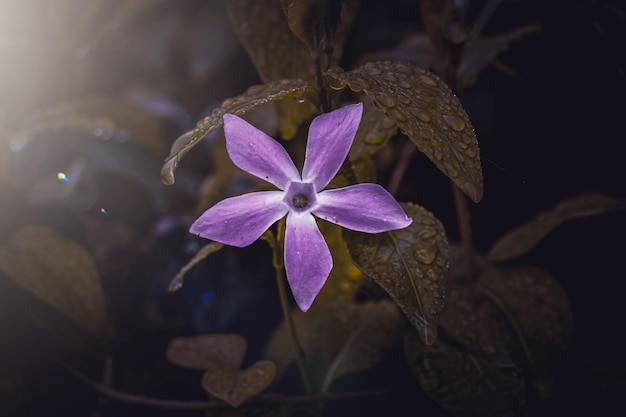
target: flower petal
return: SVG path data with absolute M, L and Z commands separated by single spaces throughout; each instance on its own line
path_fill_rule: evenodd
M 232 114 L 224 114 L 224 129 L 228 154 L 232 160 L 239 168 L 273 184 L 282 190 L 286 188 L 290 181 L 300 181 L 300 175 L 291 158 L 284 148 L 276 141 L 244 120 Z
M 284 255 L 287 278 L 296 301 L 301 310 L 306 312 L 323 286 L 332 268 L 332 258 L 328 247 L 312 215 L 308 213 L 298 213 L 290 212 L 287 217 Z
M 323 219 L 349 229 L 370 233 L 375 233 L 404 228 L 412 223 L 412 219 L 407 216 L 401 207 L 389 193 L 381 185 L 365 183 L 342 188 L 323 191 L 317 195 L 319 206 L 313 210 L 313 214 Z
M 324 189 L 337 173 L 344 161 L 350 149 L 359 125 L 362 114 L 362 103 L 346 106 L 334 111 L 316 117 L 312 122 L 309 131 L 302 177 L 304 182 L 313 182 L 317 191 Z
M 206 211 L 191 225 L 190 232 L 199 236 L 232 246 L 243 247 L 249 245 L 259 238 L 272 224 L 281 218 L 288 212 L 288 208 L 282 201 L 284 193 L 280 191 L 266 191 L 245 194 L 223 200 Z

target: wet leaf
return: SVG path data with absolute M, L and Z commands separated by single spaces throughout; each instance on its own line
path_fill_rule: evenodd
M 287 79 L 250 87 L 246 92 L 236 97 L 225 100 L 222 105 L 198 123 L 194 129 L 184 134 L 176 140 L 172 146 L 170 154 L 166 159 L 162 168 L 161 174 L 163 182 L 169 185 L 175 182 L 174 172 L 182 158 L 209 133 L 223 125 L 223 115 L 227 113 L 241 115 L 261 105 L 279 100 L 288 97 L 299 97 L 314 90 L 308 82 L 299 79 L 285 80 Z
M 326 72 L 330 87 L 336 90 L 341 90 L 347 87 L 356 92 L 362 91 L 372 98 L 377 108 L 382 111 L 395 122 L 398 126 L 427 157 L 474 201 L 478 202 L 483 196 L 483 185 L 478 144 L 470 121 L 458 100 L 446 85 L 433 74 L 409 64 L 381 61 L 366 64 L 352 71 L 345 72 L 339 68 L 333 68 Z
M 97 270 L 93 260 L 86 250 L 73 241 L 65 239 L 50 229 L 42 226 L 28 226 L 19 230 L 10 237 L 4 246 L 0 247 L 0 269 L 4 275 L 18 286 L 60 312 L 80 327 L 83 331 L 98 338 L 112 337 L 114 332 L 108 313 Z
M 449 288 L 446 297 L 446 305 L 441 318 L 439 341 L 429 347 L 420 342 L 415 334 L 407 334 L 405 340 L 405 353 L 413 374 L 422 388 L 435 401 L 457 416 L 526 415 L 524 388 L 526 382 L 532 382 L 542 399 L 549 395 L 556 366 L 563 357 L 573 332 L 572 317 L 567 296 L 557 282 L 543 270 L 529 266 L 510 268 L 495 267 L 478 256 L 480 274 L 476 283 L 469 280 L 467 267 L 459 261 L 462 257 L 460 249 L 452 246 L 449 258 L 451 265 L 448 275 Z
M 560 225 L 570 220 L 602 214 L 611 211 L 626 211 L 626 200 L 617 199 L 606 195 L 589 193 L 581 195 L 564 201 L 556 205 L 552 210 L 538 214 L 534 219 L 502 236 L 491 248 L 487 256 L 490 261 L 500 262 L 510 260 L 525 254 L 531 250 L 550 233 Z
M 35 114 L 23 122 L 25 127 L 9 139 L 9 146 L 13 149 L 20 149 L 30 140 L 36 137 L 44 138 L 49 137 L 49 133 L 56 131 L 71 131 L 82 132 L 99 140 L 121 143 L 132 141 L 138 144 L 143 148 L 155 154 L 160 154 L 164 153 L 163 127 L 158 119 L 137 106 L 125 100 L 117 98 L 95 97 L 69 102 Z
M 490 37 L 479 38 L 474 40 L 468 41 L 464 46 L 460 61 L 456 71 L 456 77 L 457 87 L 460 89 L 474 85 L 479 74 L 501 53 L 507 50 L 511 43 L 522 39 L 530 34 L 537 33 L 541 28 L 537 25 L 528 25 L 503 33 Z
M 217 362 L 212 362 L 203 376 L 202 381 L 203 388 L 210 394 L 225 401 L 234 407 L 238 407 L 246 401 L 254 397 L 265 389 L 273 382 L 276 372 L 276 367 L 271 361 L 263 360 L 255 363 L 249 367 L 243 370 L 239 370 L 227 367 Z
M 230 369 L 236 370 L 239 369 L 243 361 L 247 348 L 247 342 L 242 336 L 235 334 L 209 334 L 186 338 L 178 338 L 171 340 L 166 350 L 166 357 L 168 361 L 178 366 L 194 369 L 205 370 L 212 366 L 217 362 Z
M 349 302 L 332 305 L 315 303 L 306 314 L 297 309 L 292 311 L 295 327 L 307 358 L 307 364 L 314 387 L 327 392 L 333 381 L 348 374 L 371 368 L 382 360 L 386 351 L 390 349 L 400 341 L 405 321 L 392 301 L 384 299 L 379 301 L 356 304 Z M 265 350 L 265 355 L 276 363 L 278 376 L 297 358 L 284 321 L 273 334 Z
M 382 148 L 387 145 L 388 140 L 396 134 L 398 130 L 396 123 L 390 119 L 383 113 L 375 109 L 374 105 L 371 99 L 366 96 L 363 102 L 363 116 L 351 148 L 349 154 L 351 161 L 355 161 L 365 155 L 368 156 L 372 155 Z
M 286 78 L 294 78 L 313 79 L 313 63 L 310 52 L 292 33 L 288 26 L 280 0 L 230 0 L 225 2 L 233 28 L 235 32 L 246 49 L 261 78 L 265 83 Z
M 412 224 L 405 229 L 379 234 L 369 234 L 344 230 L 344 236 L 352 258 L 357 266 L 381 286 L 392 298 L 408 318 L 412 325 L 418 329 L 427 344 L 432 344 L 437 337 L 437 326 L 444 303 L 443 299 L 445 288 L 445 273 L 447 269 L 447 259 L 448 245 L 443 226 L 431 213 L 419 206 L 405 202 L 402 207 L 413 220 Z
M 567 296 L 556 280 L 540 268 L 529 266 L 514 268 L 485 268 L 480 276 L 477 289 L 500 309 L 501 313 L 505 315 L 515 333 L 515 339 L 511 343 L 521 346 L 523 351 L 523 358 L 517 359 L 519 366 L 523 368 L 537 390 L 541 398 L 547 398 L 551 392 L 556 367 L 564 356 L 574 331 L 573 319 Z
M 431 399 L 456 416 L 470 417 L 497 416 L 526 416 L 526 410 L 524 390 L 525 384 L 520 367 L 511 358 L 513 354 L 508 342 L 512 338 L 509 325 L 496 306 L 476 291 L 468 288 L 458 288 L 452 287 L 446 297 L 446 307 L 441 320 L 441 336 L 433 345 L 425 345 L 415 331 L 411 328 L 405 335 L 405 355 L 411 371 L 421 387 Z

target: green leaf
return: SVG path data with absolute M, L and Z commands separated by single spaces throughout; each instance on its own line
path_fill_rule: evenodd
M 247 343 L 244 337 L 237 334 L 208 334 L 185 338 L 176 338 L 170 341 L 166 350 L 166 357 L 169 362 L 178 366 L 192 369 L 205 370 L 216 360 L 227 365 L 233 369 L 239 369 L 243 361 L 247 348 Z
M 392 298 L 408 318 L 412 325 L 417 328 L 427 344 L 432 344 L 437 337 L 437 326 L 444 303 L 443 299 L 445 288 L 445 273 L 447 269 L 447 257 L 448 245 L 443 226 L 431 213 L 419 206 L 405 202 L 402 206 L 408 216 L 413 219 L 413 223 L 405 229 L 379 234 L 370 234 L 344 230 L 344 236 L 352 258 L 357 266 L 381 286 Z
M 60 312 L 87 333 L 98 338 L 105 338 L 113 336 L 114 332 L 107 310 L 104 296 L 94 261 L 86 250 L 73 241 L 63 238 L 50 229 L 42 226 L 27 226 L 14 233 L 0 249 L 0 271 L 18 286 Z
M 220 107 L 216 109 L 208 116 L 199 122 L 193 130 L 187 132 L 177 139 L 172 146 L 170 154 L 166 159 L 162 168 L 161 175 L 164 183 L 170 185 L 175 182 L 174 172 L 183 157 L 208 134 L 214 130 L 223 126 L 223 115 L 227 113 L 241 115 L 263 104 L 269 103 L 289 97 L 300 97 L 313 91 L 311 85 L 306 81 L 299 79 L 286 79 L 252 87 L 244 93 L 236 97 L 225 100 Z
M 395 305 L 389 300 L 384 299 L 379 301 L 356 304 L 352 301 L 333 305 L 314 303 L 310 310 L 304 313 L 297 309 L 292 311 L 295 327 L 307 359 L 307 366 L 314 386 L 322 391 L 328 391 L 333 381 L 348 374 L 371 368 L 384 358 L 384 354 L 400 341 L 405 322 Z M 279 376 L 297 358 L 284 321 L 273 334 L 265 350 L 265 355 L 276 363 Z
M 409 64 L 381 61 L 366 64 L 352 71 L 345 72 L 339 68 L 331 68 L 326 74 L 330 87 L 336 90 L 341 90 L 347 87 L 356 92 L 362 91 L 372 99 L 378 109 L 395 122 L 398 126 L 425 155 L 475 202 L 479 201 L 483 194 L 483 184 L 478 145 L 470 120 L 455 96 L 446 85 L 433 74 Z
M 552 210 L 538 214 L 535 218 L 503 235 L 491 248 L 487 256 L 489 260 L 497 262 L 510 260 L 525 254 L 531 250 L 550 233 L 560 225 L 570 220 L 598 215 L 611 211 L 626 211 L 626 201 L 609 196 L 591 193 L 577 196 L 559 203 Z

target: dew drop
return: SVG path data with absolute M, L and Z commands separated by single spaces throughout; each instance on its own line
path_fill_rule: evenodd
M 386 73 L 382 75 L 382 78 L 386 81 L 393 83 L 397 83 L 398 81 L 397 77 L 390 73 Z
M 478 150 L 474 147 L 470 147 L 465 151 L 465 155 L 470 158 L 475 158 L 477 154 Z
M 431 115 L 426 111 L 420 108 L 411 108 L 411 113 L 419 120 L 423 122 L 427 123 L 431 121 Z
M 406 122 L 408 119 L 406 113 L 394 109 L 394 110 L 389 111 L 389 116 L 400 122 Z
M 426 85 L 433 87 L 437 87 L 438 83 L 437 82 L 434 78 L 427 75 L 422 75 L 419 79 L 420 82 Z
M 400 63 L 399 63 L 395 65 L 394 68 L 397 73 L 406 74 L 410 75 L 413 72 L 411 67 L 408 65 Z
M 438 149 L 435 149 L 433 152 L 433 156 L 436 160 L 441 161 L 443 157 L 443 156 L 442 152 Z
M 377 67 L 373 65 L 371 66 L 366 66 L 365 68 L 368 75 L 375 76 L 380 75 L 382 71 Z
M 411 84 L 405 81 L 402 81 L 398 83 L 398 86 L 404 89 L 409 89 L 411 88 Z
M 444 162 L 443 164 L 445 169 L 449 176 L 454 178 L 458 177 L 458 172 L 454 166 L 453 166 L 448 162 Z
M 387 94 L 383 92 L 382 92 L 375 94 L 375 100 L 380 104 L 386 107 L 391 107 L 395 106 L 396 102 L 394 98 Z
M 438 232 L 436 228 L 432 227 L 424 227 L 420 232 L 418 236 L 421 240 L 429 239 L 437 235 Z
M 451 115 L 444 115 L 442 116 L 445 121 L 453 130 L 458 131 L 462 131 L 465 127 L 465 122 L 461 119 L 455 116 Z
M 419 248 L 416 252 L 416 257 L 419 262 L 423 264 L 430 265 L 434 260 L 438 251 L 434 247 L 430 246 L 425 248 Z M 431 271 L 427 270 L 427 275 Z
M 401 94 L 397 96 L 397 98 L 399 102 L 400 102 L 405 105 L 410 103 L 411 101 L 409 97 L 405 95 Z

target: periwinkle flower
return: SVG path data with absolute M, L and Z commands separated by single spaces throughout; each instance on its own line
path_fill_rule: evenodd
M 349 229 L 370 233 L 377 233 L 406 227 L 412 222 L 392 196 L 381 185 L 364 183 L 336 189 L 324 190 L 337 173 L 346 157 L 356 134 L 362 115 L 362 103 L 347 106 L 315 118 L 310 125 L 302 177 L 287 152 L 278 142 L 237 116 L 224 114 L 224 128 L 228 155 L 238 167 L 276 186 L 281 191 L 268 191 L 254 192 L 226 199 L 207 210 L 191 225 L 190 232 L 215 241 L 238 247 L 244 247 L 254 242 L 275 222 L 287 215 L 284 243 L 284 259 L 287 278 L 298 306 L 304 311 L 308 310 L 328 277 L 333 265 L 329 249 L 316 223 L 314 216 Z

